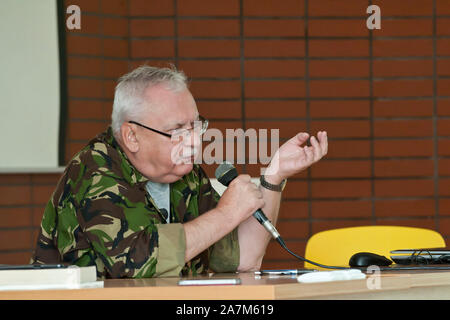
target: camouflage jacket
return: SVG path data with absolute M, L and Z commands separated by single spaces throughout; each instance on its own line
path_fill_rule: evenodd
M 111 128 L 95 138 L 70 161 L 45 209 L 36 248 L 31 259 L 31 263 L 47 264 L 64 263 L 82 266 L 96 265 L 98 276 L 102 278 L 175 276 L 204 273 L 209 271 L 222 272 L 236 271 L 239 261 L 239 248 L 236 229 L 187 263 L 184 262 L 185 250 L 185 237 L 183 224 L 214 208 L 220 198 L 211 186 L 208 178 L 199 165 L 195 165 L 192 171 L 170 186 L 171 223 L 167 223 L 151 197 L 146 190 L 145 185 L 148 180 L 131 164 L 113 136 Z

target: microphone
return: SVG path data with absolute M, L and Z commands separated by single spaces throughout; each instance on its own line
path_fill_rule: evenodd
M 324 265 L 304 258 L 296 254 L 289 249 L 284 241 L 278 232 L 264 213 L 261 209 L 258 209 L 253 215 L 257 220 L 287 252 L 296 258 L 300 260 L 323 268 L 330 269 L 337 269 L 342 270 L 351 269 L 351 267 L 333 266 Z M 222 183 L 223 185 L 228 186 L 238 175 L 236 168 L 229 162 L 225 161 L 215 170 L 215 175 L 218 181 Z
M 219 182 L 228 187 L 232 180 L 234 180 L 238 175 L 236 168 L 229 162 L 225 161 L 216 169 L 215 174 L 216 177 Z M 277 240 L 281 240 L 280 234 L 278 232 L 271 222 L 266 216 L 262 210 L 258 209 L 253 215 L 260 224 L 271 234 L 273 238 Z

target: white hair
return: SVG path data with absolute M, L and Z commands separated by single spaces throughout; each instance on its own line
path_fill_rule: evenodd
M 125 121 L 134 120 L 139 121 L 151 101 L 145 101 L 144 94 L 146 89 L 163 83 L 167 85 L 167 89 L 175 92 L 183 90 L 187 87 L 187 79 L 184 73 L 178 70 L 173 66 L 170 68 L 161 68 L 144 65 L 139 67 L 120 78 L 116 87 L 113 105 L 112 118 L 111 126 L 115 137 L 120 139 L 120 128 Z

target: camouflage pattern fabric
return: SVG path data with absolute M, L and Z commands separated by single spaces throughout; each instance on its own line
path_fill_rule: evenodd
M 70 161 L 45 209 L 36 248 L 29 263 L 38 264 L 66 263 L 81 266 L 96 265 L 99 278 L 145 277 L 193 275 L 212 271 L 219 272 L 235 272 L 239 263 L 239 248 L 236 229 L 186 264 L 184 260 L 185 248 L 185 237 L 183 224 L 214 208 L 219 200 L 219 196 L 212 187 L 207 176 L 199 165 L 195 165 L 191 172 L 178 181 L 170 185 L 171 220 L 168 225 L 144 186 L 148 180 L 131 164 L 113 136 L 111 128 L 95 138 Z

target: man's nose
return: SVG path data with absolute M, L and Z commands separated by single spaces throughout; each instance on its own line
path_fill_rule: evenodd
M 192 147 L 197 148 L 201 145 L 201 135 L 198 131 L 197 133 L 198 130 L 194 130 L 193 134 L 191 136 Z
M 201 135 L 199 131 L 200 130 L 194 129 L 195 130 L 190 130 L 188 135 L 182 138 L 186 146 L 187 145 L 193 147 L 199 147 L 201 143 Z

